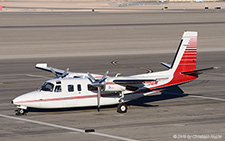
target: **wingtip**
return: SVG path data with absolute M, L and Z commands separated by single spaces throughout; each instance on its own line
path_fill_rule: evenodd
M 38 65 L 37 63 L 35 67 L 38 68 L 47 68 L 47 63 L 38 63 Z

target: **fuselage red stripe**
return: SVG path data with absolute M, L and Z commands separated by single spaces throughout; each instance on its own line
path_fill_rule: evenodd
M 68 100 L 79 99 L 94 98 L 98 96 L 96 95 L 87 95 L 85 96 L 76 96 L 70 97 L 56 98 L 45 99 L 31 100 L 21 101 L 15 102 L 15 104 L 24 103 L 40 102 L 42 102 L 55 101 Z

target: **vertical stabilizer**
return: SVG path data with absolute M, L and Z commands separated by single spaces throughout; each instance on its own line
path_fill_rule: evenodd
M 172 64 L 171 67 L 171 68 L 175 74 L 176 71 L 178 73 L 188 71 L 193 71 L 196 67 L 197 48 L 197 32 L 191 31 L 185 31 L 184 33 L 178 49 Z

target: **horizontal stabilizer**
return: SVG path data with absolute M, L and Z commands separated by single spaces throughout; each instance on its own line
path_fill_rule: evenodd
M 161 64 L 166 67 L 166 68 L 171 69 L 171 65 L 163 62 L 159 63 Z
M 213 69 L 217 69 L 217 67 L 212 67 L 208 68 L 200 69 L 192 71 L 181 72 L 181 74 L 189 75 L 194 76 L 198 76 L 198 75 L 203 73 L 203 71 L 212 70 Z

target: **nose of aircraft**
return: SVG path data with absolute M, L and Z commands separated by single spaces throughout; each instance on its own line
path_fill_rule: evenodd
M 23 102 L 24 97 L 23 99 L 24 95 L 22 95 L 17 97 L 11 101 L 12 104 L 19 105 L 17 103 L 21 102 L 22 100 Z
M 35 97 L 36 93 L 35 91 L 33 92 L 27 93 L 19 96 L 12 100 L 11 103 L 15 105 L 19 105 L 24 102 L 28 101 Z

